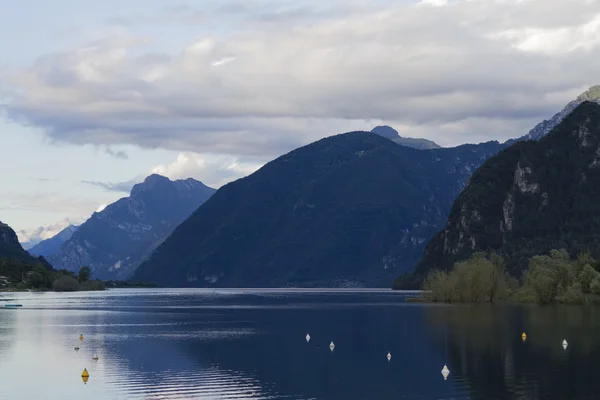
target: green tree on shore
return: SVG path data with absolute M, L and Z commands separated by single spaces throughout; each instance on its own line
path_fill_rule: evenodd
M 91 273 L 91 272 L 90 268 L 86 266 L 82 266 L 79 271 L 78 276 L 78 280 L 80 284 L 82 284 L 86 282 L 90 279 Z
M 576 260 L 571 260 L 566 250 L 553 250 L 547 255 L 538 255 L 530 258 L 528 267 L 521 279 L 521 284 L 513 277 L 508 276 L 501 257 L 491 254 L 487 256 L 481 253 L 476 253 L 469 260 L 457 262 L 449 273 L 438 270 L 431 271 L 425 280 L 423 288 L 426 292 L 424 296 L 428 300 L 436 302 L 459 303 L 480 303 L 504 300 L 523 302 L 535 302 L 541 304 L 561 303 L 578 304 L 600 304 L 600 273 L 593 267 L 599 264 L 588 254 L 582 252 Z

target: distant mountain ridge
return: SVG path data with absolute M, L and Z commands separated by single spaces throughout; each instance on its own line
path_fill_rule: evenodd
M 371 130 L 371 132 L 391 140 L 401 145 L 417 149 L 431 149 L 440 148 L 441 146 L 432 141 L 426 139 L 420 138 L 414 138 L 404 137 L 400 136 L 396 130 L 389 126 L 385 125 L 381 126 L 377 126 Z
M 73 233 L 77 230 L 78 226 L 73 225 L 69 225 L 57 234 L 48 239 L 43 240 L 28 250 L 29 253 L 35 256 L 43 256 L 47 258 L 55 254 L 62 245 L 64 243 L 72 237 Z
M 401 146 L 379 135 L 367 132 L 352 132 L 326 138 L 297 149 L 270 162 L 254 173 L 222 187 L 171 234 L 136 271 L 132 279 L 150 281 L 167 286 L 232 287 L 321 286 L 387 286 L 397 274 L 412 267 L 420 257 L 425 243 L 444 222 L 451 204 L 475 169 L 502 146 L 497 142 L 427 150 L 422 150 Z
M 582 251 L 590 251 L 594 257 L 600 257 L 600 154 L 600 105 L 595 102 L 584 101 L 563 119 L 556 128 L 537 142 L 528 141 L 518 143 L 489 159 L 473 176 L 470 183 L 454 204 L 446 225 L 428 244 L 423 257 L 416 270 L 417 275 L 422 277 L 432 269 L 450 269 L 454 262 L 467 258 L 476 251 L 495 251 L 504 257 L 512 274 L 518 276 L 525 268 L 529 257 L 539 254 L 546 254 L 552 249 L 566 248 L 573 257 Z
M 527 134 L 516 140 L 539 140 L 547 134 L 561 122 L 574 110 L 581 104 L 586 101 L 596 102 L 596 103 L 600 104 L 600 84 L 589 88 L 588 90 L 581 94 L 574 100 L 570 102 L 559 112 L 554 115 L 551 119 L 542 121 L 537 125 Z
M 24 249 L 28 250 L 44 240 L 49 239 L 55 236 L 70 225 L 78 225 L 81 221 L 76 221 L 66 218 L 65 219 L 49 225 L 40 226 L 32 229 L 24 229 L 17 231 L 17 234 L 20 242 Z
M 109 205 L 100 212 L 96 212 L 72 234 L 71 238 L 61 245 L 57 252 L 48 258 L 56 268 L 65 268 L 71 271 L 78 271 L 81 266 L 89 266 L 94 277 L 107 280 L 109 279 L 124 280 L 130 277 L 141 261 L 172 232 L 175 227 L 185 219 L 216 191 L 195 179 L 189 179 L 172 181 L 165 177 L 154 174 L 132 188 L 130 196 L 121 199 Z

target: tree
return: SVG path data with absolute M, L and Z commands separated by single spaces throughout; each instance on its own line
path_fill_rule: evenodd
M 91 273 L 90 267 L 84 266 L 80 268 L 78 275 L 78 279 L 79 283 L 83 283 L 89 280 Z

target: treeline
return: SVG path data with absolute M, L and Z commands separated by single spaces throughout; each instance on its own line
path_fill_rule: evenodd
M 2 258 L 0 261 L 0 290 L 26 290 L 30 289 L 37 290 L 70 291 L 97 290 L 105 290 L 104 282 L 97 280 L 90 280 L 90 271 L 89 267 L 82 267 L 77 275 L 70 271 L 64 270 L 55 270 L 41 262 L 39 263 L 32 263 L 18 260 Z
M 547 255 L 538 255 L 530 258 L 527 269 L 520 280 L 508 274 L 502 257 L 495 254 L 476 253 L 470 259 L 456 263 L 450 272 L 435 270 L 428 274 L 423 285 L 425 299 L 434 302 L 459 303 L 488 303 L 500 301 L 531 302 L 542 304 L 560 303 L 575 304 L 600 304 L 600 263 L 585 252 L 571 260 L 566 250 L 553 250 Z

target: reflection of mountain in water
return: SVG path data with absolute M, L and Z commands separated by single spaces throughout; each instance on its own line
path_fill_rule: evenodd
M 166 345 L 164 339 L 141 338 L 134 341 L 121 341 L 112 346 L 111 365 L 105 372 L 104 380 L 105 384 L 127 390 L 129 397 L 138 394 L 145 396 L 151 395 L 155 398 L 168 399 L 196 398 L 209 399 L 229 399 L 246 398 L 250 399 L 265 398 L 277 394 L 251 374 L 241 371 L 229 370 L 207 363 L 188 354 L 183 354 L 178 348 L 179 339 L 174 339 Z
M 532 400 L 566 400 L 591 399 L 590 393 L 600 394 L 600 379 L 590 379 L 590 373 L 597 371 L 597 361 L 600 354 L 600 339 L 596 332 L 600 325 L 600 310 L 585 307 L 455 306 L 425 307 L 425 317 L 431 328 L 430 332 L 443 343 L 446 336 L 450 368 L 456 379 L 464 379 L 469 383 L 472 399 L 493 400 L 525 399 Z M 562 348 L 561 343 L 565 337 L 570 344 L 566 351 Z M 521 337 L 523 330 L 528 336 L 524 344 Z
M 304 294 L 279 296 L 275 294 L 217 296 L 200 301 L 196 298 L 190 309 L 190 300 L 182 299 L 172 308 L 158 314 L 149 314 L 153 320 L 185 321 L 185 323 L 152 329 L 159 337 L 136 337 L 132 332 L 127 340 L 113 342 L 113 346 L 123 359 L 132 376 L 143 374 L 156 385 L 168 387 L 176 381 L 188 379 L 202 385 L 202 376 L 221 380 L 206 381 L 218 390 L 249 384 L 259 385 L 264 396 L 294 399 L 395 399 L 403 396 L 408 399 L 429 399 L 458 394 L 463 388 L 454 388 L 452 381 L 444 382 L 439 371 L 444 363 L 442 346 L 427 341 L 421 308 L 402 304 L 396 296 Z M 333 354 L 328 347 L 332 339 L 336 344 Z M 391 363 L 385 358 L 389 350 L 392 355 Z M 310 343 L 306 343 L 305 334 L 311 334 Z M 257 394 L 248 398 L 260 398 Z M 166 342 L 167 335 L 173 336 Z

